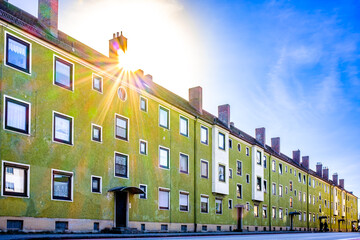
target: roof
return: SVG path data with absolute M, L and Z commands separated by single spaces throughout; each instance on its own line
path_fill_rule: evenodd
M 0 1 L 0 19 L 17 27 L 47 42 L 52 44 L 61 49 L 85 61 L 98 67 L 102 68 L 111 64 L 110 58 L 64 33 L 58 30 L 58 36 L 54 37 L 38 20 L 38 18 L 15 6 L 5 1 Z M 234 126 L 229 127 L 218 119 L 219 118 L 204 110 L 200 114 L 196 109 L 192 107 L 188 101 L 163 87 L 150 80 L 141 79 L 141 81 L 134 81 L 131 84 L 140 89 L 145 91 L 154 96 L 210 124 L 217 125 L 228 131 L 234 136 L 252 145 L 255 145 L 264 148 L 265 152 L 282 160 L 306 172 L 331 184 L 334 183 L 319 176 L 313 171 L 302 166 L 289 157 L 282 153 L 278 153 L 271 147 L 267 145 L 264 146 L 255 138 L 244 132 Z M 344 190 L 353 195 L 352 193 Z

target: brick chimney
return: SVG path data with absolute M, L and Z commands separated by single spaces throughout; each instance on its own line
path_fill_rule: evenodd
M 201 114 L 202 114 L 202 88 L 199 86 L 188 89 L 189 90 L 189 101 L 190 105 L 194 108 Z
M 113 37 L 110 41 L 109 39 L 109 58 L 116 62 L 118 61 L 118 56 L 119 56 L 118 52 L 119 50 L 124 52 L 125 53 L 127 49 L 127 38 L 122 35 L 122 31 L 120 36 L 118 31 L 115 36 L 115 32 L 113 35 Z
M 271 138 L 271 146 L 275 152 L 278 152 L 276 153 L 280 154 L 280 137 L 274 137 L 276 138 Z
M 339 179 L 339 183 L 340 187 L 344 189 L 344 179 Z
M 49 31 L 52 36 L 56 37 L 58 36 L 58 0 L 39 0 L 38 3 L 38 19 L 41 25 Z
M 144 77 L 145 80 L 152 82 L 153 80 L 153 79 L 152 75 L 148 74 L 147 73 Z
M 321 162 L 317 162 L 316 167 L 316 174 L 321 177 L 322 177 L 322 163 Z
M 219 120 L 229 128 L 230 126 L 230 105 L 228 104 L 224 104 L 226 105 L 222 105 L 218 106 L 218 116 Z
M 323 178 L 327 180 L 329 180 L 329 171 L 328 167 L 324 167 L 323 170 Z
M 265 146 L 265 141 L 266 140 L 265 136 L 266 138 L 265 133 L 265 128 L 263 127 L 261 128 L 256 128 L 255 130 L 256 140 L 264 146 Z
M 135 71 L 134 74 L 137 78 L 142 79 L 144 78 L 144 71 L 141 69 L 139 69 Z
M 299 165 L 300 163 L 300 150 L 297 150 L 293 151 L 293 161 Z
M 333 183 L 336 185 L 338 185 L 338 175 L 339 174 L 335 173 L 333 175 Z
M 302 163 L 301 164 L 304 168 L 309 169 L 309 156 L 303 156 L 302 159 Z

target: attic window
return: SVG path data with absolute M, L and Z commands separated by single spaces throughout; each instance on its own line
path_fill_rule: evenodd
M 118 96 L 120 100 L 125 101 L 126 101 L 127 97 L 127 93 L 125 88 L 123 87 L 119 87 L 118 92 Z

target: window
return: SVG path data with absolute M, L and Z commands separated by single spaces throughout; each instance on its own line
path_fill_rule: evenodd
M 220 199 L 216 198 L 215 201 L 215 210 L 216 214 L 222 214 L 222 199 Z
M 298 196 L 300 202 L 301 200 L 301 196 L 302 198 L 301 191 L 299 191 L 299 195 Z
M 141 184 L 140 183 L 139 188 L 145 193 L 139 194 L 139 198 L 142 199 L 147 199 L 147 185 Z
M 92 129 L 92 140 L 98 142 L 102 142 L 102 127 L 98 125 L 92 124 L 91 123 Z
M 189 209 L 189 193 L 180 191 L 179 198 L 180 211 L 188 211 Z
M 188 174 L 189 172 L 189 164 L 188 155 L 187 155 L 180 153 L 180 171 L 181 173 L 185 173 Z
M 6 34 L 6 65 L 7 65 L 30 74 L 30 43 L 28 43 L 8 34 Z
M 285 166 L 285 172 L 288 172 L 288 168 L 289 167 Z
M 228 201 L 228 208 L 231 209 L 233 208 L 233 201 L 234 200 L 230 199 Z
M 161 224 L 161 231 L 168 231 L 168 225 L 166 224 Z
M 127 92 L 125 88 L 121 86 L 122 87 L 119 87 L 117 92 L 118 96 L 121 101 L 126 101 L 127 97 Z
M 242 176 L 242 162 L 241 161 L 237 161 L 237 175 Z
M 236 192 L 237 198 L 242 199 L 242 185 L 241 184 L 237 184 L 237 191 Z
M 293 205 L 293 199 L 291 197 L 289 200 L 289 205 L 292 209 Z
M 7 230 L 22 230 L 23 228 L 23 220 L 7 220 Z
M 204 160 L 201 160 L 201 177 L 204 178 L 208 178 L 208 162 Z
M 311 178 L 310 176 L 308 182 L 309 180 L 309 185 L 311 188 Z M 310 218 L 310 220 L 311 220 L 311 219 Z
M 257 191 L 261 191 L 262 181 L 261 177 L 257 177 L 257 186 L 256 184 Z
M 285 212 L 286 216 L 288 216 L 288 209 L 286 207 Z
M 169 110 L 164 108 L 160 106 L 159 109 L 159 125 L 164 128 L 169 129 Z
M 229 178 L 232 179 L 233 177 L 233 172 L 231 168 L 229 168 Z
M 257 151 L 256 156 L 256 160 L 258 165 L 262 165 L 261 158 L 261 152 L 259 151 Z
M 285 194 L 288 194 L 288 188 L 289 187 L 285 186 Z
M 207 225 L 202 225 L 202 231 L 207 231 Z
M 91 178 L 91 188 L 93 193 L 101 193 L 101 188 L 102 190 L 101 183 L 101 177 L 93 176 Z
M 56 112 L 53 112 L 53 141 L 67 144 L 72 145 L 73 143 L 73 118 Z
M 169 149 L 163 147 L 159 147 L 159 166 L 162 168 L 169 169 Z
M 184 117 L 180 116 L 180 134 L 184 136 L 188 137 L 188 119 Z
M 294 195 L 295 196 L 297 196 L 297 192 L 295 188 Z
M 139 145 L 140 154 L 147 155 L 147 141 L 143 140 L 140 140 L 140 147 Z
M 129 120 L 128 119 L 117 114 L 115 114 L 115 138 L 123 140 L 128 141 L 128 124 Z
M 169 206 L 170 200 L 170 191 L 171 190 L 167 189 L 160 188 L 159 191 L 159 209 L 162 210 L 169 210 L 170 208 L 170 204 Z
M 55 67 L 54 72 L 54 84 L 64 88 L 72 91 L 73 89 L 73 64 L 66 61 L 60 58 L 55 56 L 54 58 L 55 62 L 54 67 Z
M 291 180 L 289 184 L 290 191 L 293 191 L 293 184 Z
M 115 152 L 115 176 L 117 177 L 128 178 L 128 155 L 123 154 Z
M 275 160 L 272 160 L 272 171 L 275 172 L 276 166 L 276 164 Z
M 304 191 L 303 196 L 303 202 L 306 202 L 306 193 Z
M 68 222 L 66 221 L 55 221 L 55 231 L 60 232 L 62 232 L 68 230 Z
M 276 195 L 276 185 L 274 182 L 272 185 L 272 194 L 275 195 Z
M 306 184 L 306 177 L 307 176 L 303 175 L 303 184 Z
M 29 184 L 29 172 L 30 166 L 28 165 L 19 164 L 8 162 L 3 161 L 3 180 L 2 191 L 3 195 L 7 196 L 28 197 L 29 195 L 28 182 Z
M 315 180 L 313 178 L 313 188 L 315 188 Z
M 254 217 L 259 217 L 259 206 L 255 204 L 254 205 Z
M 246 174 L 246 183 L 248 183 L 249 185 L 250 181 L 250 175 L 248 174 Z
M 225 150 L 225 136 L 224 134 L 219 132 L 218 135 L 218 145 L 219 149 Z
M 298 179 L 301 184 L 301 173 L 299 171 L 298 175 Z
M 218 169 L 219 173 L 219 181 L 224 182 L 225 182 L 225 166 L 220 164 L 219 165 Z
M 292 169 L 290 167 L 290 174 L 292 174 Z
M 208 142 L 208 128 L 207 128 L 203 126 L 201 126 L 201 131 L 200 129 L 201 133 L 201 143 L 206 144 L 207 146 Z
M 263 162 L 264 168 L 267 168 L 267 157 L 265 156 L 263 156 Z
M 201 195 L 201 213 L 208 213 L 208 206 L 209 198 L 206 196 Z
M 279 174 L 281 174 L 282 176 L 283 172 L 282 165 L 283 164 L 279 163 Z
M 52 199 L 61 200 L 66 200 L 71 201 L 72 199 L 72 178 L 73 174 L 69 172 L 65 172 L 56 170 L 52 170 L 52 188 L 53 192 L 52 195 Z
M 279 219 L 283 219 L 283 209 L 281 208 L 279 208 Z
M 246 155 L 249 156 L 250 154 L 250 152 L 248 147 L 246 147 Z
M 95 90 L 101 93 L 103 92 L 103 81 L 102 77 L 98 76 L 94 74 L 92 76 L 93 80 L 92 85 L 93 90 Z
M 248 201 L 246 204 L 246 210 L 249 211 L 250 211 L 250 203 Z
M 303 213 L 299 212 L 300 213 L 299 216 L 299 221 L 303 220 L 302 219 L 302 214 Z
M 263 215 L 262 213 L 263 217 L 263 218 L 267 218 L 267 206 L 263 206 Z
M 4 129 L 19 132 L 19 133 L 30 134 L 30 107 L 31 109 L 30 103 L 28 103 L 12 98 L 5 96 L 4 101 L 4 109 L 5 107 L 4 116 Z
M 265 180 L 263 181 L 264 187 L 264 191 L 266 194 L 267 190 L 267 180 Z
M 272 207 L 272 215 L 273 219 L 276 219 L 276 207 Z
M 279 196 L 282 197 L 283 195 L 283 186 L 281 185 L 279 185 Z
M 229 149 L 232 149 L 232 139 L 229 139 Z
M 237 146 L 239 153 L 241 150 L 241 144 L 239 142 Z
M 147 99 L 141 96 L 140 97 L 140 110 L 145 111 L 143 112 L 147 112 L 148 110 L 148 103 Z

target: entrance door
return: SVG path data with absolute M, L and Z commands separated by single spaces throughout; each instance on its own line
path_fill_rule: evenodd
M 242 231 L 242 216 L 243 208 L 241 207 L 236 209 L 238 209 L 238 216 L 237 229 L 238 231 Z
M 116 192 L 115 206 L 116 216 L 116 227 L 126 227 L 127 211 L 127 193 L 125 192 Z

